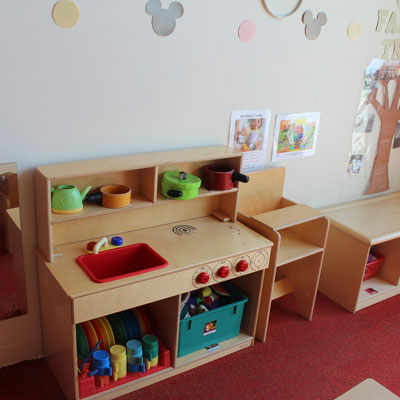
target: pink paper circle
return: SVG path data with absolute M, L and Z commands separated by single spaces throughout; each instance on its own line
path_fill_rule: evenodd
M 253 40 L 256 33 L 256 24 L 252 21 L 246 20 L 241 23 L 239 27 L 238 32 L 239 39 L 243 41 L 244 42 L 249 42 Z

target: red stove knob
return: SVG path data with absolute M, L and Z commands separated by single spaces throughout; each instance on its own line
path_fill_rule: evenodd
M 226 278 L 228 276 L 230 271 L 229 266 L 223 266 L 219 268 L 217 274 L 220 278 Z
M 241 272 L 245 272 L 248 268 L 249 265 L 247 261 L 245 260 L 241 260 L 236 266 L 236 271 Z
M 198 283 L 203 284 L 204 284 L 208 283 L 210 279 L 210 275 L 206 272 L 201 272 L 197 277 L 196 279 Z

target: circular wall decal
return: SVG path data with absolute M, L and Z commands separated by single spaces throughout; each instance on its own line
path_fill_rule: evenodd
M 361 25 L 358 22 L 354 21 L 348 26 L 347 33 L 347 35 L 350 40 L 354 40 L 358 38 L 360 34 L 361 29 Z
M 303 0 L 297 0 L 297 4 L 289 12 L 281 14 L 282 13 L 278 13 L 273 10 L 273 7 L 271 7 L 271 0 L 263 0 L 264 5 L 269 14 L 276 18 L 284 18 L 289 16 L 296 12 L 302 3 Z M 267 2 L 269 2 L 270 4 L 270 6 L 268 6 Z M 283 0 L 280 0 L 280 4 L 282 1 Z
M 79 17 L 79 10 L 77 6 L 73 1 L 67 0 L 60 0 L 54 5 L 52 13 L 54 22 L 59 26 L 63 28 L 70 28 L 77 24 Z
M 238 29 L 238 35 L 240 39 L 244 42 L 249 42 L 253 40 L 256 33 L 256 25 L 253 21 L 245 20 L 240 25 Z

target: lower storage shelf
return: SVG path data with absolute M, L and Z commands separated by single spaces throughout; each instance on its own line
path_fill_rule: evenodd
M 243 331 L 241 331 L 238 336 L 218 343 L 218 347 L 213 348 L 209 350 L 205 348 L 191 353 L 187 355 L 177 358 L 175 365 L 175 368 L 180 368 L 193 363 L 200 365 L 213 360 L 226 356 L 226 355 L 248 347 L 252 345 L 253 341 L 253 337 L 249 335 Z
M 394 285 L 378 276 L 362 281 L 355 312 L 359 310 L 381 301 L 387 299 L 400 293 L 400 286 Z
M 89 376 L 90 369 L 89 364 L 86 364 L 82 372 L 78 377 L 79 397 L 82 399 L 126 384 L 133 381 L 139 380 L 158 373 L 165 372 L 171 368 L 171 360 L 170 351 L 163 343 L 159 341 L 158 360 L 158 365 L 155 366 L 148 370 L 133 372 L 127 372 L 125 376 L 120 378 L 116 381 L 113 380 L 112 376 L 108 375 L 99 376 L 97 375 Z

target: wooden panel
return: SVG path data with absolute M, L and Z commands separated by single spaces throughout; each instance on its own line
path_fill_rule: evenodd
M 12 256 L 15 278 L 17 301 L 18 308 L 22 314 L 27 313 L 27 309 L 26 286 L 23 254 L 22 241 L 22 234 L 20 226 L 20 216 L 19 207 L 7 210 L 9 223 L 10 241 L 10 252 Z
M 132 189 L 132 193 L 138 193 L 140 186 L 139 184 L 141 169 L 133 169 L 126 171 L 118 171 L 110 173 L 106 173 L 90 175 L 83 175 L 75 177 L 67 177 L 51 179 L 51 183 L 52 187 L 56 187 L 60 185 L 75 185 L 80 191 L 89 185 L 92 186 L 91 192 L 99 191 L 100 187 L 105 185 L 116 184 L 126 185 Z M 83 174 L 86 171 L 82 171 Z
M 233 284 L 244 294 L 248 297 L 248 302 L 245 303 L 244 308 L 241 325 L 241 330 L 248 333 L 250 336 L 254 337 L 255 333 L 258 313 L 259 309 L 260 301 L 260 293 L 261 291 L 264 273 L 264 270 L 240 277 L 234 280 Z
M 166 224 L 179 221 L 211 215 L 213 211 L 219 209 L 219 199 L 215 196 L 203 198 L 200 198 L 179 202 L 180 207 L 176 207 L 178 200 L 151 207 L 121 211 L 117 213 L 103 214 L 90 218 L 75 220 L 70 220 L 53 225 L 54 245 L 58 245 L 85 240 L 89 240 L 94 238 L 147 228 L 153 226 Z
M 18 181 L 17 166 L 15 162 L 13 163 L 6 163 L 0 164 L 0 176 L 6 179 L 0 179 L 0 193 L 4 194 L 7 198 L 9 202 L 8 208 L 12 208 L 19 207 L 19 194 Z
M 297 234 L 291 231 L 291 229 L 287 229 L 279 232 L 281 236 L 279 251 L 276 265 L 278 267 L 302 258 L 316 253 L 320 253 L 323 251 L 323 247 L 317 246 L 305 240 L 304 237 Z
M 75 327 L 72 322 L 71 303 L 57 283 L 48 271 L 43 263 L 39 258 L 39 279 L 41 290 L 42 329 L 44 346 L 46 359 L 53 373 L 65 394 L 68 399 L 73 399 L 77 398 L 77 381 L 76 348 Z
M 293 292 L 293 291 L 292 287 L 288 278 L 282 278 L 284 279 L 277 280 L 274 282 L 273 291 L 271 299 L 272 300 L 282 297 L 288 294 Z
M 202 349 L 184 356 L 177 359 L 176 366 L 180 373 L 193 368 L 222 357 L 227 355 L 233 352 L 246 348 L 253 344 L 253 338 L 244 332 L 240 332 L 238 336 L 234 338 L 220 342 L 220 348 L 219 348 L 209 353 L 206 349 Z
M 321 211 L 331 219 L 333 224 L 336 224 L 341 230 L 346 231 L 353 236 L 366 243 L 373 245 L 396 238 L 400 236 L 400 193 L 382 196 L 371 199 L 346 204 L 326 209 L 322 208 Z
M 322 215 L 320 212 L 306 205 L 302 204 L 297 204 L 292 206 L 291 206 L 274 210 L 267 212 L 261 214 L 253 215 L 253 218 L 267 225 L 276 230 L 278 230 L 293 226 L 314 219 L 320 218 Z
M 304 318 L 311 320 L 312 318 L 320 276 L 323 252 L 307 257 L 303 258 L 279 268 L 279 272 L 282 270 L 289 281 L 295 298 L 297 303 L 298 311 Z
M 218 210 L 229 217 L 230 221 L 235 222 L 237 218 L 237 214 L 236 209 L 237 211 L 238 196 L 238 192 L 233 192 L 235 193 L 231 193 L 224 195 L 220 195 L 219 198 L 219 206 Z
M 74 323 L 77 323 L 102 316 L 110 314 L 126 309 L 139 306 L 171 297 L 179 293 L 183 293 L 193 289 L 192 278 L 194 271 L 189 269 L 172 275 L 159 276 L 156 281 L 151 279 L 143 281 L 138 284 L 127 285 L 110 290 L 106 290 L 86 296 L 79 297 L 74 300 Z M 170 284 L 173 279 L 174 285 Z
M 364 281 L 361 286 L 360 294 L 358 300 L 355 311 L 361 310 L 362 309 L 400 294 L 400 287 L 391 285 L 386 281 L 381 280 L 379 286 L 373 282 L 378 278 L 373 278 L 370 280 Z M 365 288 L 370 288 L 370 287 L 378 289 L 378 294 L 369 295 L 364 292 Z M 381 290 L 384 286 L 385 290 Z
M 158 170 L 155 166 L 154 168 L 149 168 L 141 170 L 140 177 L 140 181 L 139 185 L 140 187 L 139 192 L 142 193 L 145 198 L 146 199 L 154 203 L 156 202 L 157 186 L 157 176 Z
M 241 157 L 241 152 L 223 145 L 206 147 L 168 151 L 129 155 L 123 156 L 73 162 L 67 163 L 47 165 L 38 167 L 42 174 L 52 180 L 95 175 L 108 174 L 113 172 L 126 171 L 132 170 L 133 168 L 138 169 L 153 167 L 154 165 L 171 164 L 182 164 L 186 162 L 195 162 L 208 160 Z
M 50 185 L 47 179 L 37 170 L 35 170 L 35 187 L 36 209 L 36 221 L 37 229 L 38 245 L 47 260 L 51 262 L 53 261 L 53 256 L 52 251 L 53 245 L 52 228 L 50 222 L 51 207 L 50 204 Z
M 290 231 L 295 233 L 299 236 L 303 238 L 303 240 L 307 241 L 318 247 L 324 248 L 326 244 L 327 236 L 329 228 L 330 222 L 328 218 L 321 215 L 321 217 L 316 219 L 311 220 L 307 222 L 306 221 L 300 224 L 296 224 L 289 228 Z
M 238 207 L 238 211 L 248 216 L 252 216 L 279 208 L 283 191 L 284 180 L 285 176 L 285 167 L 279 167 L 250 173 L 248 174 L 250 178 L 249 182 L 245 184 L 240 184 L 240 191 Z
M 169 348 L 171 356 L 171 362 L 174 367 L 177 355 L 179 329 L 180 307 L 180 295 L 178 295 L 155 302 L 146 305 L 146 311 L 148 312 L 151 322 L 153 331 L 165 345 Z
M 369 378 L 354 387 L 344 394 L 338 397 L 336 400 L 360 400 L 358 399 L 367 400 L 398 400 L 399 398 L 383 386 L 374 380 Z
M 321 275 L 319 290 L 327 296 L 351 312 L 355 311 L 358 295 L 362 279 L 364 269 L 369 252 L 370 246 L 331 224 L 328 235 Z
M 379 275 L 384 279 L 394 285 L 399 285 L 400 271 L 400 238 L 386 242 L 382 243 L 372 248 L 385 257 L 385 259 L 381 266 L 379 271 Z

